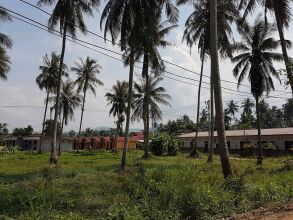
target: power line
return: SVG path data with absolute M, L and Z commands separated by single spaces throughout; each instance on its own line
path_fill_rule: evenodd
M 179 68 L 186 71 L 200 76 L 201 74 L 186 68 L 179 65 L 163 59 L 162 58 L 158 58 L 162 61 L 169 64 Z M 104 40 L 112 43 L 113 44 L 121 47 L 121 44 L 117 43 L 112 40 L 107 39 L 105 36 L 102 36 L 89 30 L 87 30 L 87 32 Z M 54 16 L 52 14 L 46 11 L 41 8 L 30 3 L 24 0 L 18 0 L 20 1 L 50 16 Z M 250 88 L 252 86 L 244 84 L 239 84 L 236 82 L 231 81 L 222 79 L 221 81 L 224 82 L 239 85 Z M 63 18 L 59 18 L 62 20 L 75 26 L 76 27 L 81 27 Z M 293 94 L 290 92 L 286 92 L 279 90 L 273 90 L 276 92 L 281 92 L 287 94 Z M 128 49 L 135 52 L 141 52 L 128 47 L 126 48 Z M 210 78 L 210 76 L 206 75 L 203 74 L 203 77 Z
M 119 61 L 124 62 L 120 59 L 94 49 L 86 46 L 86 45 L 81 44 L 74 41 L 75 40 L 79 41 L 83 43 L 88 44 L 92 46 L 97 47 L 99 48 L 116 54 L 121 55 L 120 53 L 102 47 L 79 39 L 74 37 L 70 37 L 74 40 L 67 39 L 71 42 L 75 43 L 79 45 L 95 51 L 109 57 Z M 53 29 L 52 32 L 48 31 L 48 29 L 43 28 L 31 23 L 12 15 L 10 15 L 14 18 L 28 24 L 38 28 L 55 35 L 59 37 L 63 37 L 60 34 L 60 32 Z M 17 15 L 33 22 L 41 26 L 48 28 L 48 26 L 42 24 L 36 21 L 18 13 L 11 10 L 7 9 L 3 7 L 0 7 L 9 12 Z M 199 82 L 199 80 L 191 78 L 178 75 L 168 71 L 165 71 L 163 72 L 174 76 L 193 81 Z M 231 89 L 223 87 L 222 88 L 222 89 L 230 91 L 239 93 L 246 94 L 245 97 L 248 95 L 252 96 L 251 95 L 250 93 L 236 90 Z M 268 96 L 265 98 L 272 98 L 285 99 L 287 100 L 288 98 L 272 96 Z M 241 96 L 240 94 L 230 93 L 228 94 L 233 94 Z M 209 85 L 210 84 L 206 82 L 202 82 L 203 84 L 207 84 Z M 142 69 L 142 67 L 136 66 L 135 67 Z M 204 88 L 206 87 L 201 87 Z

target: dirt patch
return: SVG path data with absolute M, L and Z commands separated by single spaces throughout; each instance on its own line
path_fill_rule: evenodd
M 230 217 L 223 219 L 226 220 L 293 220 L 293 203 L 291 204 L 289 204 L 271 208 L 265 209 L 266 208 L 261 208 L 254 210 L 253 211 L 241 214 L 235 214 Z

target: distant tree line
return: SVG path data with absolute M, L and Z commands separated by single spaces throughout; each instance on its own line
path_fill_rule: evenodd
M 234 101 L 230 101 L 227 105 L 224 112 L 224 116 L 225 126 L 226 130 L 251 129 L 257 128 L 257 124 L 255 108 L 255 102 L 247 97 L 245 100 L 240 103 Z M 289 99 L 281 108 L 274 105 L 270 106 L 265 100 L 261 100 L 259 104 L 260 116 L 260 123 L 262 129 L 269 128 L 276 128 L 293 127 L 293 99 Z M 191 120 L 189 116 L 184 115 L 174 120 L 170 120 L 165 124 L 162 123 L 154 125 L 157 132 L 166 132 L 170 134 L 176 134 L 178 135 L 183 133 L 196 132 L 196 124 Z M 209 113 L 207 108 L 203 108 L 205 109 L 201 109 L 199 123 L 199 131 L 209 131 Z

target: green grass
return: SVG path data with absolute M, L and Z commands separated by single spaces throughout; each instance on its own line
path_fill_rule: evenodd
M 243 212 L 263 206 L 269 206 L 293 201 L 293 166 L 285 166 L 282 161 L 288 158 L 265 159 L 263 169 L 257 169 L 254 159 L 243 160 L 239 159 L 232 159 L 237 176 L 224 181 L 221 171 L 220 162 L 217 157 L 212 165 L 206 163 L 206 156 L 202 154 L 201 159 L 189 159 L 183 154 L 173 157 L 152 157 L 146 161 L 141 161 L 142 152 L 136 151 L 128 153 L 128 171 L 122 174 L 118 174 L 120 156 L 104 151 L 99 152 L 65 153 L 59 158 L 59 166 L 51 167 L 48 162 L 49 158 L 48 154 L 41 155 L 21 152 L 0 156 L 0 218 L 33 219 L 159 219 L 216 219 L 237 212 Z

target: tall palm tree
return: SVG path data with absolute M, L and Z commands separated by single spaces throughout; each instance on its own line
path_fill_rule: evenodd
M 48 22 L 49 30 L 51 31 L 59 24 L 61 33 L 63 37 L 62 42 L 62 47 L 60 60 L 60 64 L 58 72 L 56 104 L 55 112 L 54 117 L 54 122 L 52 139 L 51 144 L 51 153 L 50 162 L 56 164 L 58 160 L 56 152 L 57 130 L 58 122 L 58 111 L 60 103 L 61 81 L 62 70 L 64 59 L 66 44 L 66 35 L 68 34 L 75 38 L 77 30 L 79 30 L 83 33 L 86 33 L 86 27 L 83 16 L 84 14 L 89 15 L 93 15 L 93 8 L 96 8 L 99 4 L 99 0 L 86 0 L 88 1 L 80 0 L 39 0 L 38 5 L 47 5 L 51 6 L 56 2 L 53 12 Z
M 113 85 L 111 92 L 108 92 L 104 95 L 107 99 L 108 105 L 112 105 L 109 114 L 110 116 L 111 114 L 115 117 L 117 117 L 117 121 L 115 122 L 117 127 L 116 126 L 115 142 L 114 151 L 116 154 L 118 149 L 117 143 L 118 145 L 118 134 L 121 129 L 123 121 L 124 123 L 125 117 L 124 115 L 126 110 L 126 106 L 128 87 L 128 83 L 125 81 L 117 81 L 115 85 Z
M 43 58 L 43 65 L 39 66 L 39 69 L 40 73 L 37 77 L 36 79 L 36 83 L 40 89 L 41 90 L 45 89 L 47 96 L 46 94 L 45 105 L 45 109 L 42 126 L 42 130 L 39 148 L 38 151 L 40 154 L 42 151 L 42 146 L 44 131 L 46 117 L 49 99 L 49 95 L 52 94 L 56 93 L 57 83 L 57 76 L 60 60 L 60 56 L 58 55 L 54 52 L 53 53 L 52 51 L 50 59 L 47 53 Z M 62 75 L 68 77 L 67 68 L 66 64 L 63 64 L 63 70 Z
M 223 173 L 225 179 L 229 176 L 234 174 L 232 166 L 229 159 L 229 153 L 226 138 L 224 121 L 223 108 L 222 94 L 220 74 L 219 66 L 218 51 L 218 27 L 217 23 L 218 17 L 217 10 L 218 0 L 211 0 L 210 5 L 210 46 L 211 66 L 211 70 L 212 84 L 214 87 L 215 104 L 216 114 L 216 121 L 218 138 L 220 149 L 220 155 Z
M 199 121 L 200 105 L 201 89 L 203 74 L 205 58 L 210 55 L 210 0 L 206 0 L 202 1 L 194 1 L 193 4 L 194 10 L 187 20 L 185 24 L 185 29 L 183 39 L 191 49 L 195 45 L 197 45 L 201 60 L 201 71 L 199 85 L 198 89 L 197 106 L 197 121 L 195 142 L 191 154 L 193 157 L 197 155 L 196 148 L 198 136 L 199 126 L 198 128 Z M 224 58 L 227 57 L 231 57 L 231 51 L 229 45 L 231 45 L 233 39 L 232 36 L 232 32 L 231 23 L 239 21 L 239 13 L 234 2 L 232 1 L 218 0 L 218 10 L 217 12 L 219 16 L 217 21 L 218 25 L 218 46 L 220 51 L 220 55 Z M 178 5 L 192 2 L 188 0 L 177 0 Z M 211 99 L 213 99 L 213 89 L 212 91 L 213 86 L 211 86 Z M 213 119 L 211 123 L 214 124 Z M 213 113 L 213 108 L 211 108 L 211 109 Z M 212 120 L 214 115 L 212 114 Z
M 142 1 L 118 0 L 109 0 L 104 9 L 101 16 L 100 26 L 102 30 L 103 23 L 105 23 L 104 30 L 104 35 L 106 39 L 107 33 L 111 34 L 112 42 L 115 44 L 116 39 L 120 38 L 120 46 L 122 51 L 129 55 L 127 60 L 125 60 L 125 64 L 129 66 L 129 85 L 126 115 L 125 138 L 120 168 L 122 170 L 124 170 L 126 165 L 126 157 L 128 146 L 129 132 L 131 112 L 131 107 L 132 97 L 134 65 L 136 56 L 139 52 L 141 48 L 141 42 L 139 42 L 138 37 L 142 29 L 143 16 L 147 16 L 148 15 L 140 12 L 142 8 Z M 171 0 L 149 0 L 148 3 L 154 7 L 161 10 L 163 5 L 166 12 L 167 17 L 172 21 L 177 21 L 179 13 L 177 8 L 173 4 Z
M 82 97 L 77 93 L 75 89 L 74 82 L 67 80 L 62 87 L 62 89 L 60 99 L 60 114 L 62 114 L 61 126 L 61 130 L 59 136 L 59 140 L 58 155 L 61 155 L 61 147 L 62 137 L 64 125 L 67 125 L 69 120 L 72 120 L 74 116 L 74 110 L 81 105 Z M 56 96 L 52 98 L 56 101 Z
M 276 30 L 273 25 L 266 23 L 258 16 L 253 26 L 246 24 L 244 28 L 240 28 L 239 32 L 243 41 L 235 44 L 235 50 L 239 54 L 231 59 L 236 64 L 233 70 L 234 76 L 238 78 L 238 87 L 240 86 L 246 75 L 247 75 L 251 84 L 251 92 L 255 99 L 256 103 L 257 122 L 258 130 L 258 158 L 257 163 L 262 164 L 263 157 L 262 156 L 262 151 L 261 132 L 260 121 L 259 100 L 265 91 L 269 94 L 270 90 L 274 90 L 274 85 L 271 76 L 273 76 L 279 79 L 278 73 L 274 67 L 273 61 L 283 61 L 283 55 L 273 51 L 277 50 L 280 45 L 280 41 L 277 41 L 272 37 Z M 288 40 L 286 43 L 289 44 Z
M 147 118 L 151 115 L 154 120 L 162 120 L 162 112 L 158 104 L 171 106 L 169 102 L 168 102 L 171 98 L 166 92 L 165 88 L 157 85 L 164 79 L 159 76 L 151 76 L 148 78 L 149 82 L 146 82 L 147 78 L 142 76 L 139 80 L 139 83 L 134 83 L 134 92 L 133 109 L 132 120 L 136 120 L 138 121 L 143 120 L 144 128 L 144 142 L 145 142 L 148 141 L 146 137 L 147 136 L 146 132 L 148 131 L 147 126 L 148 126 L 147 122 Z M 148 144 L 144 143 L 144 150 L 145 152 L 143 158 L 148 158 Z M 150 113 L 148 117 L 147 110 L 149 107 Z
M 102 67 L 97 63 L 97 60 L 87 57 L 85 61 L 83 61 L 80 57 L 80 63 L 76 62 L 75 63 L 75 67 L 71 67 L 71 71 L 75 72 L 77 76 L 77 78 L 75 82 L 78 86 L 78 90 L 77 88 L 78 93 L 83 92 L 83 100 L 81 112 L 81 116 L 78 136 L 80 137 L 81 133 L 82 123 L 83 119 L 84 107 L 86 99 L 86 95 L 88 90 L 91 91 L 96 97 L 96 92 L 95 90 L 98 85 L 102 86 L 104 84 L 97 78 L 97 74 L 99 74 Z M 79 152 L 78 146 L 77 148 L 77 152 Z
M 147 90 L 151 87 L 147 84 L 150 82 L 149 77 L 149 66 L 151 67 L 154 73 L 158 75 L 164 71 L 165 67 L 157 47 L 165 47 L 172 44 L 164 39 L 167 34 L 174 28 L 178 26 L 172 24 L 168 21 L 161 22 L 162 16 L 162 10 L 157 10 L 151 6 L 147 4 L 147 1 L 143 1 L 143 10 L 139 13 L 144 13 L 149 15 L 146 18 L 144 15 L 144 25 L 142 31 L 140 32 L 141 36 L 142 46 L 141 50 L 143 54 L 143 63 L 142 76 L 145 77 L 146 87 L 146 97 L 150 97 L 149 96 L 150 91 Z M 146 99 L 145 120 L 146 125 L 145 130 L 145 148 L 148 149 L 149 139 L 150 119 L 149 98 Z
M 279 35 L 281 44 L 281 47 L 283 55 L 287 73 L 287 75 L 292 92 L 292 96 L 293 94 L 293 71 L 292 66 L 293 64 L 291 60 L 288 55 L 287 48 L 287 42 L 285 39 L 284 33 L 284 29 L 287 29 L 291 20 L 291 8 L 293 1 L 291 0 L 241 0 L 239 6 L 240 9 L 244 9 L 244 13 L 243 16 L 245 19 L 247 15 L 255 9 L 258 4 L 261 4 L 264 8 L 265 13 L 264 13 L 266 16 L 267 11 L 274 13 L 277 25 Z
M 9 56 L 7 55 L 6 48 L 10 49 L 12 46 L 12 41 L 9 36 L 6 35 L 2 33 L 0 33 L 0 78 L 5 80 L 6 78 L 7 80 L 7 75 L 10 70 L 10 64 L 11 64 Z M 11 21 L 11 17 L 4 9 L 0 9 L 0 22 L 2 22 Z

